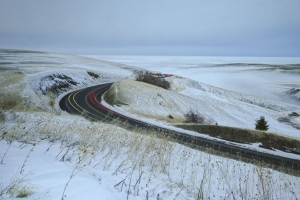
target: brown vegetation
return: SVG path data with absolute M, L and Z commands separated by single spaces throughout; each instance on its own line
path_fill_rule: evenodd
M 300 148 L 300 141 L 295 139 L 290 138 L 275 134 L 276 133 L 268 133 L 263 131 L 259 131 L 239 128 L 230 127 L 222 126 L 209 125 L 189 124 L 176 125 L 176 126 L 187 130 L 190 130 L 209 135 L 209 136 L 221 138 L 226 140 L 231 141 L 242 143 L 261 143 L 261 147 L 271 149 L 276 149 L 284 151 L 287 149 L 284 147 L 296 148 Z
M 186 123 L 195 123 L 204 124 L 204 120 L 205 121 L 203 116 L 195 111 L 191 110 L 189 112 L 184 115 L 186 119 Z
M 95 78 L 99 78 L 99 75 L 89 71 L 87 72 L 91 77 Z
M 7 95 L 3 94 L 0 94 L 0 108 L 4 110 L 9 110 L 15 108 L 18 104 L 19 102 L 20 104 L 20 96 L 16 95 L 12 95 L 8 94 Z
M 152 73 L 145 71 L 135 71 L 134 74 L 135 72 L 136 81 L 144 82 L 150 84 L 160 87 L 164 88 L 165 89 L 169 89 L 170 87 L 170 82 L 166 81 L 164 78 L 157 76 Z

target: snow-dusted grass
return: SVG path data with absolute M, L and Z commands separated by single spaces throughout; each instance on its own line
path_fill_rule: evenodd
M 24 77 L 24 74 L 20 72 L 12 71 L 1 71 L 0 78 L 0 85 L 2 90 L 7 91 L 11 89 L 13 89 L 15 92 L 17 88 L 21 86 L 20 83 L 20 79 L 21 81 Z M 20 91 L 23 88 L 19 88 Z
M 199 112 L 203 112 L 197 106 L 198 102 L 197 100 L 178 93 L 154 86 L 146 83 L 129 80 L 120 80 L 122 81 L 115 82 L 104 96 L 104 100 L 110 104 L 119 106 L 120 110 L 138 115 L 139 116 L 156 119 L 163 120 L 175 123 L 183 122 L 186 120 L 184 116 L 190 109 L 200 110 Z M 212 117 L 209 115 L 205 115 L 207 122 Z M 168 118 L 169 114 L 173 116 L 173 119 Z
M 126 131 L 113 125 L 89 122 L 80 117 L 64 115 L 64 118 L 45 113 L 29 113 L 16 112 L 8 114 L 8 119 L 2 127 L 2 132 L 7 134 L 2 135 L 0 155 L 3 162 L 0 166 L 2 184 L 1 185 L 3 198 L 15 197 L 24 190 L 30 192 L 32 199 L 42 197 L 48 199 L 80 199 L 84 198 L 97 199 L 100 191 L 104 194 L 103 199 L 158 199 L 212 199 L 296 199 L 300 197 L 300 182 L 298 177 L 285 174 L 257 165 L 247 164 L 226 158 L 219 157 L 185 147 L 167 140 L 154 137 L 153 133 L 146 130 L 135 130 L 143 134 Z M 90 188 L 88 194 L 85 194 L 86 186 Z M 15 188 L 13 193 L 6 188 Z M 14 187 L 15 183 L 20 186 Z M 18 180 L 23 180 L 20 184 Z
M 1 89 L 0 94 L 0 107 L 5 110 L 7 109 L 11 109 L 17 106 L 22 102 L 21 98 L 19 94 L 21 93 L 24 88 L 24 84 L 23 86 L 22 81 L 24 78 L 24 74 L 20 72 L 16 72 L 12 71 L 14 72 L 5 72 L 0 74 L 0 85 Z

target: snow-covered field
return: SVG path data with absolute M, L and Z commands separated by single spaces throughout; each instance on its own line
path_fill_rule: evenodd
M 300 84 L 299 80 L 300 72 L 300 57 L 212 57 L 190 56 L 116 56 L 94 55 L 89 57 L 121 63 L 150 70 L 157 71 L 168 74 L 174 74 L 214 86 L 244 93 L 263 97 L 295 104 L 300 106 Z
M 59 100 L 66 92 L 92 85 L 120 80 L 130 76 L 136 68 L 121 64 L 76 56 L 34 52 L 0 50 L 1 122 L 0 163 L 0 199 L 15 199 L 22 196 L 27 199 L 219 199 L 300 199 L 300 177 L 285 174 L 274 170 L 221 157 L 213 156 L 206 152 L 200 152 L 169 141 L 158 139 L 148 132 L 144 134 L 136 134 L 146 130 L 138 130 L 131 132 L 113 125 L 99 122 L 90 122 L 79 116 L 73 116 L 60 111 L 58 107 Z M 249 128 L 253 128 L 253 121 L 261 115 L 266 116 L 272 131 L 299 138 L 299 130 L 291 125 L 277 122 L 277 117 L 288 115 L 292 111 L 300 113 L 299 106 L 226 90 L 188 79 L 174 76 L 170 78 L 173 90 L 168 92 L 154 91 L 157 98 L 167 98 L 179 99 L 172 103 L 180 106 L 174 111 L 171 106 L 166 106 L 164 110 L 147 105 L 150 115 L 157 113 L 163 115 L 178 112 L 178 117 L 191 107 L 208 116 L 220 124 Z M 131 104 L 136 106 L 115 108 L 137 115 L 137 109 L 142 107 L 143 103 Z M 140 96 L 133 96 L 131 100 L 148 95 L 150 99 L 152 94 L 143 94 L 141 90 Z M 299 118 L 295 117 L 292 122 L 299 125 Z M 185 102 L 185 107 L 177 101 Z M 160 99 L 163 104 L 167 100 Z M 9 103 L 14 98 L 14 104 Z

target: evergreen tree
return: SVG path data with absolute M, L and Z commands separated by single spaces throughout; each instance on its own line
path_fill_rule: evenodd
M 267 125 L 267 122 L 263 116 L 261 116 L 259 120 L 258 118 L 256 121 L 255 127 L 256 125 L 255 129 L 257 130 L 260 130 L 267 131 L 269 127 L 269 125 Z

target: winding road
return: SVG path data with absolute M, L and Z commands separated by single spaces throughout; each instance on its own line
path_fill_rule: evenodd
M 253 163 L 260 162 L 269 164 L 278 170 L 288 173 L 292 170 L 293 171 L 300 175 L 300 160 L 293 159 L 252 150 L 220 141 L 203 138 L 199 136 L 195 136 L 163 128 L 153 125 L 134 119 L 129 118 L 121 114 L 104 107 L 101 103 L 101 97 L 109 88 L 113 83 L 99 85 L 90 87 L 72 92 L 64 96 L 59 103 L 61 109 L 73 114 L 83 115 L 93 121 L 110 121 L 117 118 L 120 121 L 126 123 L 126 129 L 133 129 L 136 127 L 151 129 L 158 137 L 166 137 L 170 140 L 198 150 L 205 151 L 216 155 L 225 156 L 246 162 Z

